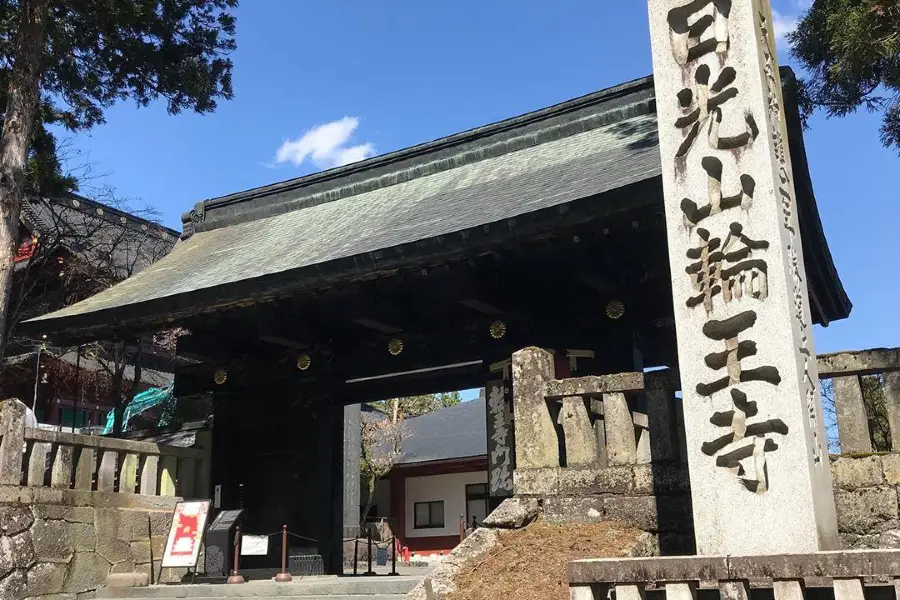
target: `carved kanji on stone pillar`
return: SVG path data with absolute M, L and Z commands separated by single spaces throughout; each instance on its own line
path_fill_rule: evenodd
M 735 554 L 814 551 L 838 547 L 836 518 L 819 401 L 816 365 L 783 104 L 768 0 L 649 0 L 661 160 L 687 445 L 698 552 L 705 554 Z

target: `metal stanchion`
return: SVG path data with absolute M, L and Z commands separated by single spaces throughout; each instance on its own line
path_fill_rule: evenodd
M 354 540 L 354 549 L 353 572 L 354 575 L 358 575 L 358 548 L 359 540 L 357 535 Z
M 372 555 L 373 543 L 371 529 L 367 529 L 367 534 L 368 553 L 367 560 L 367 571 L 364 575 L 375 575 L 372 566 Z
M 460 543 L 465 542 L 465 517 L 461 513 L 460 517 L 459 528 Z
M 388 575 L 395 576 L 399 575 L 396 568 L 397 556 L 398 550 L 398 546 L 396 536 L 392 536 L 392 570 Z
M 239 573 L 239 566 L 240 544 L 241 533 L 240 526 L 235 527 L 235 529 L 233 571 L 226 581 L 227 584 L 241 584 L 246 583 L 244 579 Z
M 288 582 L 292 581 L 292 577 L 287 568 L 287 558 L 288 532 L 287 525 L 285 524 L 282 529 L 282 568 L 281 573 L 277 574 L 275 578 L 275 582 Z

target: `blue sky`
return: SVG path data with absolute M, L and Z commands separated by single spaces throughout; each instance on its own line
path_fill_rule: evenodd
M 222 103 L 216 114 L 168 116 L 162 104 L 140 109 L 127 102 L 108 110 L 107 123 L 70 141 L 82 155 L 75 161 L 89 160 L 121 194 L 161 210 L 166 224 L 180 229 L 180 214 L 201 200 L 302 175 L 345 161 L 390 151 L 516 115 L 651 73 L 646 2 L 596 0 L 470 0 L 440 1 L 246 0 L 238 10 L 238 49 L 234 55 L 234 101 Z M 815 332 L 818 352 L 900 345 L 897 268 L 892 264 L 900 249 L 897 179 L 900 157 L 878 143 L 879 116 L 862 113 L 838 120 L 815 115 L 805 139 L 822 221 L 840 274 L 854 304 L 851 318 Z M 802 0 L 775 0 L 776 22 L 784 33 L 803 9 Z

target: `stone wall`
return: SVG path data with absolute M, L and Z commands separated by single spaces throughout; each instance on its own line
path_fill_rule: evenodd
M 692 508 L 687 470 L 685 465 L 675 462 L 658 462 L 650 464 L 620 465 L 607 467 L 523 469 L 515 470 L 515 485 L 518 498 L 534 498 L 539 500 L 544 521 L 562 523 L 592 523 L 602 521 L 617 521 L 628 524 L 657 536 L 661 553 L 666 555 L 687 554 L 694 552 Z
M 689 481 L 685 466 L 677 463 L 661 464 L 655 463 L 596 468 L 519 469 L 515 473 L 517 497 L 539 499 L 543 520 L 566 523 L 590 523 L 608 520 L 623 522 L 658 536 L 662 555 L 693 553 L 693 525 Z M 844 549 L 900 549 L 900 453 L 831 456 L 839 531 Z
M 161 560 L 174 507 L 179 498 L 17 486 L 0 486 L 0 597 L 4 600 L 38 599 L 47 600 L 79 600 L 92 597 L 93 590 L 106 584 L 109 575 L 115 573 L 145 573 L 154 583 L 181 579 L 185 570 L 161 569 Z
M 832 457 L 832 470 L 840 536 L 845 549 L 882 548 L 900 548 L 900 516 L 898 512 L 898 492 L 900 488 L 900 453 Z

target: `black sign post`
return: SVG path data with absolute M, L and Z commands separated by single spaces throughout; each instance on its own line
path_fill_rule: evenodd
M 235 528 L 239 525 L 244 513 L 243 509 L 220 511 L 206 532 L 205 573 L 207 577 L 227 577 L 233 561 Z

